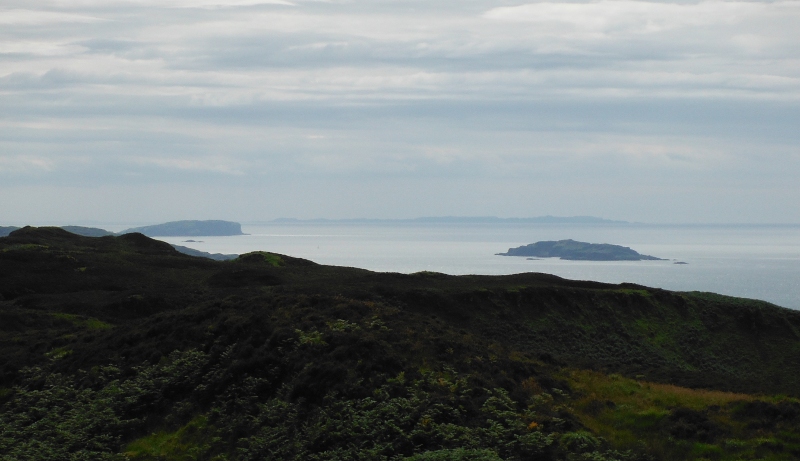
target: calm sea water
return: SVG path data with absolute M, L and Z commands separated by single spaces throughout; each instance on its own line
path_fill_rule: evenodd
M 765 300 L 784 307 L 800 309 L 800 226 L 705 226 L 469 224 L 374 224 L 273 223 L 242 226 L 246 236 L 193 238 L 202 242 L 185 242 L 186 238 L 160 238 L 165 241 L 213 253 L 240 253 L 263 250 L 309 259 L 319 263 L 363 268 L 378 271 L 409 273 L 426 270 L 452 274 L 481 274 L 494 275 L 527 272 L 542 272 L 577 280 L 590 280 L 613 283 L 627 282 L 679 291 L 709 291 L 728 295 Z M 564 261 L 557 259 L 528 260 L 524 258 L 495 256 L 509 248 L 544 240 L 558 240 L 567 238 L 594 243 L 609 243 L 631 247 L 641 253 L 669 259 L 665 261 L 607 262 Z M 687 262 L 677 266 L 676 261 Z

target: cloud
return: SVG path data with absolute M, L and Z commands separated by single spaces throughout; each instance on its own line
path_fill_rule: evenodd
M 285 0 L 53 0 L 48 3 L 55 6 L 71 8 L 100 8 L 127 7 L 150 8 L 209 8 L 242 7 L 262 5 L 294 5 L 295 3 Z
M 156 157 L 137 157 L 125 159 L 128 161 L 135 164 L 147 166 L 152 165 L 161 168 L 192 171 L 218 173 L 228 175 L 243 175 L 241 163 L 232 159 L 220 156 L 193 158 L 173 158 L 166 156 L 160 156 Z
M 0 156 L 0 174 L 22 174 L 27 175 L 33 173 L 51 172 L 54 168 L 54 163 L 52 159 L 41 157 L 22 155 L 15 155 L 13 156 Z
M 70 13 L 24 9 L 11 9 L 9 10 L 0 10 L 0 25 L 17 26 L 32 26 L 49 25 L 61 23 L 90 23 L 104 20 L 98 17 Z
M 602 0 L 588 3 L 570 3 L 542 2 L 509 7 L 493 8 L 485 13 L 485 17 L 501 21 L 533 23 L 553 32 L 568 33 L 575 31 L 596 37 L 600 35 L 639 34 L 653 34 L 683 28 L 701 27 L 718 24 L 734 25 L 754 16 L 762 15 L 767 11 L 797 6 L 787 1 L 774 4 L 750 2 L 721 1 L 715 0 L 696 3 L 672 3 L 624 0 Z
M 87 183 L 140 184 L 145 181 L 234 184 L 347 181 L 360 191 L 374 182 L 407 180 L 433 191 L 437 183 L 479 182 L 487 190 L 533 178 L 565 193 L 593 182 L 608 185 L 630 178 L 652 185 L 680 181 L 700 188 L 754 178 L 786 183 L 797 167 L 800 115 L 800 29 L 800 2 L 691 1 L 549 1 L 508 6 L 488 1 L 343 2 L 231 0 L 67 0 L 35 2 L 7 0 L 0 14 L 0 154 L 4 181 L 68 184 L 79 178 Z

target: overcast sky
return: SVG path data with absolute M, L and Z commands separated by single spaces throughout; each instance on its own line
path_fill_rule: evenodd
M 529 3 L 471 0 L 390 1 L 134 0 L 4 0 L 0 6 L 0 225 L 35 223 L 154 222 L 182 219 L 266 220 L 276 218 L 400 218 L 449 215 L 518 217 L 587 215 L 643 222 L 800 222 L 800 1 L 751 2 L 729 1 L 671 2 L 609 0 Z

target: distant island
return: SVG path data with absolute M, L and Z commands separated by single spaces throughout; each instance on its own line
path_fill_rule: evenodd
M 565 260 L 610 261 L 663 260 L 659 258 L 641 254 L 627 247 L 610 244 L 594 244 L 567 239 L 558 241 L 542 241 L 527 245 L 509 249 L 506 253 L 498 253 L 498 255 L 505 256 L 544 257 L 558 257 Z
M 321 223 L 372 224 L 396 224 L 400 223 L 435 224 L 559 224 L 631 224 L 626 221 L 618 221 L 590 216 L 578 216 L 560 217 L 548 215 L 544 216 L 523 218 L 501 218 L 493 216 L 468 216 L 464 217 L 456 216 L 424 217 L 405 219 L 369 219 L 365 218 L 343 219 L 327 219 L 321 218 L 313 219 L 279 218 L 268 222 L 270 223 L 283 223 L 287 224 L 300 223 Z
M 137 232 L 150 237 L 185 236 L 225 236 L 246 235 L 241 230 L 241 223 L 218 220 L 207 220 L 203 221 L 195 220 L 184 220 L 155 225 L 139 227 L 127 229 L 118 234 L 136 233 Z

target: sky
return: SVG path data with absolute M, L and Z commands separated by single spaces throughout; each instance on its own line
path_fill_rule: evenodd
M 720 223 L 800 223 L 800 1 L 629 1 L 625 0 L 521 2 L 468 0 L 391 1 L 215 0 L 5 0 L 0 5 L 0 225 L 130 222 L 154 223 L 182 219 L 226 219 L 244 222 L 283 218 L 410 218 L 422 216 L 489 216 L 512 217 L 587 215 L 641 222 Z

